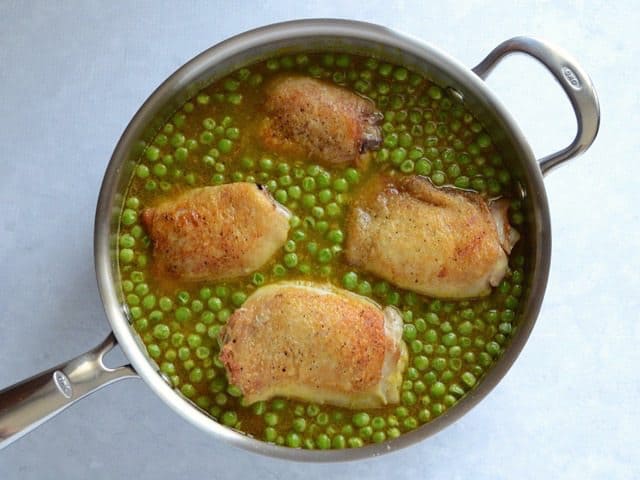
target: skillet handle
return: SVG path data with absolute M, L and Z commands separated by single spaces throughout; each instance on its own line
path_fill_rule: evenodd
M 539 160 L 540 168 L 544 175 L 564 162 L 579 155 L 588 149 L 597 136 L 600 120 L 600 111 L 598 98 L 590 78 L 573 58 L 561 49 L 539 39 L 521 36 L 510 39 L 502 43 L 489 53 L 485 59 L 472 69 L 481 79 L 486 79 L 496 65 L 506 56 L 513 53 L 524 53 L 536 59 L 544 65 L 560 84 L 571 103 L 577 120 L 577 133 L 575 138 L 569 146 Z
M 125 378 L 136 377 L 136 373 L 129 364 L 113 369 L 106 367 L 103 362 L 103 356 L 116 345 L 116 338 L 111 333 L 102 343 L 95 348 L 73 359 L 0 391 L 0 450 L 82 398 L 109 384 Z

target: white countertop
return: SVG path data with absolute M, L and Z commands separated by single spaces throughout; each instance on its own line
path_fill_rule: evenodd
M 640 53 L 636 39 L 640 16 L 635 2 L 480 2 L 370 1 L 354 7 L 348 2 L 220 1 L 179 4 L 167 1 L 146 2 L 0 2 L 0 372 L 0 388 L 72 357 L 99 343 L 109 330 L 99 298 L 93 272 L 93 215 L 102 175 L 117 140 L 137 108 L 159 83 L 190 57 L 229 36 L 260 25 L 301 17 L 341 17 L 372 21 L 412 34 L 441 48 L 471 67 L 503 39 L 522 34 L 542 36 L 571 52 L 593 78 L 603 109 L 600 135 L 593 147 L 583 156 L 549 175 L 546 182 L 553 225 L 553 258 L 546 298 L 536 327 L 519 360 L 495 390 L 471 412 L 437 436 L 405 450 L 373 460 L 334 465 L 301 465 L 256 456 L 219 443 L 177 417 L 139 380 L 123 381 L 87 398 L 0 453 L 0 479 L 174 478 L 347 479 L 355 478 L 458 479 L 580 479 L 591 478 L 628 479 L 640 477 L 640 261 L 639 194 Z M 535 61 L 522 56 L 506 59 L 488 82 L 515 116 L 539 157 L 568 144 L 575 131 L 571 110 L 559 87 Z

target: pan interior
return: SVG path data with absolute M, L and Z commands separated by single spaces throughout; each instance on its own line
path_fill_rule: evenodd
M 355 22 L 335 21 L 304 21 L 283 24 L 256 30 L 231 39 L 201 54 L 179 70 L 156 90 L 134 117 L 117 146 L 106 173 L 99 201 L 96 219 L 96 266 L 101 294 L 109 320 L 123 349 L 140 375 L 172 408 L 197 426 L 240 447 L 268 455 L 299 460 L 320 461 L 341 461 L 381 454 L 410 444 L 433 434 L 463 415 L 495 386 L 518 356 L 534 324 L 545 288 L 549 265 L 550 239 L 548 207 L 539 169 L 525 140 L 508 114 L 480 80 L 469 70 L 438 50 L 380 27 Z M 131 325 L 118 274 L 117 251 L 118 224 L 127 188 L 140 155 L 162 126 L 184 103 L 202 89 L 237 69 L 277 55 L 334 51 L 371 56 L 418 71 L 444 87 L 452 89 L 465 105 L 483 124 L 509 164 L 510 171 L 522 185 L 527 223 L 530 256 L 527 260 L 531 277 L 526 282 L 519 324 L 504 354 L 484 377 L 480 384 L 443 415 L 417 429 L 384 444 L 343 451 L 314 452 L 283 448 L 252 439 L 221 426 L 167 384 Z

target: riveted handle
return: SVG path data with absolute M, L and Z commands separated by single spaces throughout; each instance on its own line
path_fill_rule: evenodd
M 539 160 L 541 172 L 545 174 L 566 161 L 576 157 L 588 149 L 596 138 L 598 132 L 600 120 L 600 111 L 598 98 L 590 78 L 573 58 L 561 49 L 541 40 L 530 37 L 515 37 L 500 44 L 472 70 L 484 80 L 491 72 L 504 57 L 513 53 L 524 53 L 534 58 L 543 64 L 560 84 L 571 103 L 576 117 L 578 127 L 576 137 L 569 146 Z
M 109 384 L 125 378 L 136 377 L 136 373 L 129 364 L 114 369 L 106 367 L 103 362 L 103 356 L 116 345 L 116 338 L 111 334 L 96 348 L 73 359 L 0 391 L 0 450 L 60 412 L 84 397 Z

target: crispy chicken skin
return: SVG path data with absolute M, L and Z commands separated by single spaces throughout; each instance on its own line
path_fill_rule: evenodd
M 372 408 L 399 401 L 399 391 L 407 358 L 407 350 L 402 338 L 402 320 L 398 312 L 390 306 L 384 310 L 366 298 L 328 285 L 296 282 L 283 282 L 260 288 L 250 296 L 242 307 L 234 312 L 221 336 L 221 358 L 227 371 L 230 383 L 239 387 L 248 403 L 281 396 L 318 403 L 325 403 L 350 408 Z
M 289 227 L 289 213 L 271 198 L 262 187 L 251 183 L 235 183 L 220 186 L 197 188 L 142 212 L 141 219 L 152 241 L 154 267 L 160 273 L 184 280 L 192 281 L 226 279 L 247 274 L 261 268 L 286 241 Z
M 327 164 L 358 164 L 362 153 L 379 145 L 381 140 L 381 131 L 377 125 L 383 117 L 375 108 L 373 102 L 343 88 L 330 83 L 306 77 L 296 76 L 282 76 L 277 78 L 267 86 L 264 110 L 266 115 L 260 127 L 260 137 L 267 148 L 277 152 L 308 156 L 311 160 Z
M 450 188 L 435 188 L 428 179 L 419 176 L 401 177 L 377 176 L 364 186 L 348 215 L 345 256 L 349 263 L 385 279 L 397 286 L 425 295 L 444 298 L 466 298 L 486 295 L 503 279 L 508 267 L 508 254 L 519 236 L 509 225 L 506 201 L 494 202 L 491 206 L 478 194 Z

